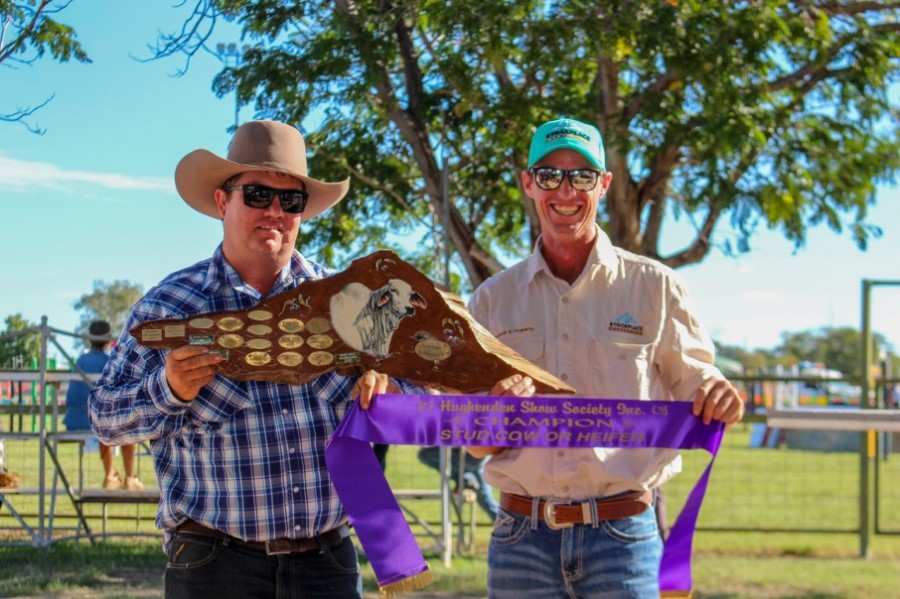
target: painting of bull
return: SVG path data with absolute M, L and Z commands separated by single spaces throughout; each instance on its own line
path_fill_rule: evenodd
M 401 279 L 389 279 L 387 283 L 379 289 L 373 290 L 358 282 L 353 282 L 344 286 L 340 292 L 332 296 L 330 302 L 331 319 L 335 330 L 345 343 L 356 350 L 365 352 L 378 357 L 388 356 L 391 338 L 402 319 L 414 315 L 416 309 L 427 309 L 427 301 L 405 281 Z

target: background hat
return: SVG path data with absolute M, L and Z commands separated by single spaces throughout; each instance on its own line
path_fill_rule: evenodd
M 89 325 L 88 331 L 89 335 L 96 336 L 108 336 L 111 331 L 111 326 L 107 321 L 103 320 L 93 320 Z
M 175 173 L 175 185 L 182 198 L 193 208 L 204 214 L 220 219 L 220 215 L 214 199 L 214 192 L 226 181 L 239 173 L 251 171 L 271 171 L 289 175 L 304 181 L 310 198 L 303 213 L 305 219 L 313 218 L 330 208 L 342 199 L 349 189 L 349 179 L 333 183 L 320 181 L 308 177 L 305 141 L 296 127 L 274 121 L 258 120 L 243 124 L 236 130 L 225 160 L 205 149 L 199 149 L 189 153 L 178 163 Z
M 572 119 L 560 119 L 545 123 L 539 127 L 533 136 L 531 142 L 528 161 L 528 169 L 552 151 L 565 148 L 574 150 L 582 154 L 592 165 L 601 170 L 605 170 L 605 156 L 602 139 L 599 130 L 594 126 Z

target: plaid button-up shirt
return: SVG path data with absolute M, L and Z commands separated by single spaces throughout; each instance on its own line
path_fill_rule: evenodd
M 326 468 L 323 447 L 346 411 L 355 379 L 328 372 L 300 386 L 254 381 L 242 382 L 217 375 L 192 402 L 178 400 L 166 384 L 164 352 L 139 345 L 127 330 L 144 321 L 166 318 L 181 319 L 202 313 L 247 309 L 262 301 L 258 292 L 244 283 L 223 256 L 221 245 L 211 258 L 168 276 L 136 304 L 106 368 L 89 399 L 92 428 L 104 443 L 130 444 L 149 439 L 161 493 L 157 526 L 170 531 L 187 518 L 244 540 L 264 541 L 279 538 L 305 538 L 332 529 L 347 520 Z M 281 293 L 305 280 L 325 278 L 331 272 L 295 252 L 270 293 Z M 398 381 L 402 388 L 412 391 L 417 389 Z

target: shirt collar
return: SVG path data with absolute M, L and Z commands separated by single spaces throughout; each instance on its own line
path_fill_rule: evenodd
M 203 286 L 204 290 L 215 291 L 223 287 L 231 287 L 237 291 L 259 296 L 258 292 L 243 281 L 238 273 L 225 259 L 221 243 L 216 249 L 209 263 Z M 292 254 L 290 261 L 282 269 L 270 293 L 272 295 L 291 288 L 303 280 L 318 277 L 312 264 L 295 249 Z
M 599 226 L 595 224 L 596 234 L 594 243 L 583 272 L 588 272 L 596 268 L 605 268 L 612 273 L 616 272 L 617 257 L 614 246 L 608 236 Z M 542 245 L 542 236 L 539 236 L 535 243 L 532 254 L 527 259 L 525 273 L 525 282 L 530 282 L 541 272 L 545 272 L 547 276 L 554 276 L 546 262 L 541 251 Z

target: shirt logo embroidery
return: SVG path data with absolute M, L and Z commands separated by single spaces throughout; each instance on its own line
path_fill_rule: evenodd
M 609 330 L 615 332 L 622 332 L 640 336 L 643 335 L 643 326 L 637 322 L 633 316 L 626 312 L 615 318 L 615 320 L 609 323 Z
M 524 328 L 520 328 L 508 329 L 503 331 L 496 334 L 495 337 L 499 339 L 501 337 L 511 334 L 529 332 L 533 332 L 535 327 L 526 327 Z

